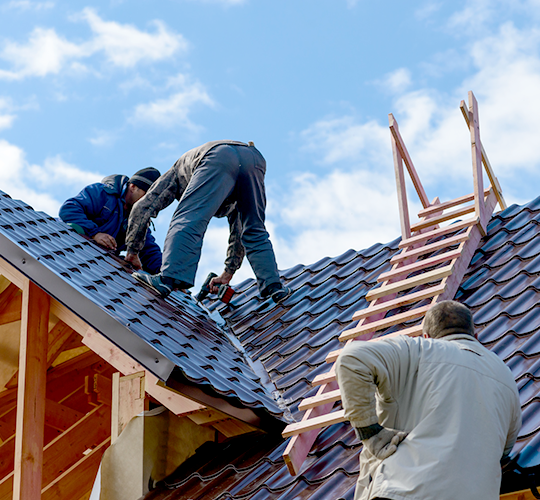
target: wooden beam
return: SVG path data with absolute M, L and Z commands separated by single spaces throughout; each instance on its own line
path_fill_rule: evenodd
M 188 415 L 188 418 L 194 422 L 199 425 L 212 425 L 216 422 L 222 421 L 230 418 L 228 415 L 214 409 L 207 409 L 205 410 Z
M 482 156 L 482 161 L 484 165 L 486 171 L 491 184 L 494 187 L 497 200 L 502 210 L 506 210 L 507 206 L 506 202 L 503 196 L 502 189 L 491 165 L 488 158 L 483 146 L 483 144 L 481 148 Z M 466 106 L 464 101 L 462 100 L 460 104 L 460 108 L 462 112 L 463 116 L 468 127 L 470 128 L 469 112 Z
M 13 500 L 40 500 L 42 474 L 45 410 L 45 400 L 47 357 L 48 324 L 50 300 L 46 292 L 28 280 L 23 287 L 23 298 L 19 368 L 19 376 L 17 410 L 17 422 L 15 448 L 15 462 L 13 496 Z
M 12 283 L 18 287 L 18 288 L 23 289 L 28 280 L 26 276 L 13 266 L 6 260 L 2 257 L 0 257 L 0 274 L 6 278 Z
M 84 336 L 86 331 L 89 327 L 88 323 L 87 323 L 82 319 L 62 304 L 55 299 L 51 299 L 51 313 L 81 335 Z
M 483 175 L 481 152 L 482 147 L 480 138 L 478 104 L 472 90 L 468 92 L 469 101 L 469 108 L 470 130 L 471 140 L 472 162 L 474 183 L 475 205 L 475 211 L 480 220 L 479 225 L 483 237 L 486 234 L 487 216 L 484 198 Z
M 389 115 L 390 129 L 398 150 L 405 163 L 414 186 L 424 208 L 426 208 L 430 205 L 429 200 L 425 192 L 415 168 L 400 134 L 397 122 L 392 114 Z
M 411 236 L 410 221 L 405 178 L 403 168 L 403 162 L 402 157 L 398 149 L 395 137 L 391 133 L 391 142 L 393 155 L 397 192 L 402 238 L 402 239 L 406 239 Z M 391 113 L 389 116 L 390 127 L 393 123 L 397 129 L 397 123 Z
M 344 341 L 352 339 L 364 334 L 384 329 L 425 315 L 428 310 L 430 309 L 431 305 L 418 307 L 402 313 L 393 315 L 373 323 L 370 323 L 353 328 L 342 332 L 339 338 L 340 341 Z
M 15 322 L 21 320 L 22 294 L 17 288 L 18 291 L 14 293 L 9 301 L 5 303 L 3 308 L 0 314 L 0 325 L 3 325 Z
M 51 500 L 75 498 L 85 492 L 91 490 L 96 475 L 103 455 L 110 444 L 110 438 L 108 438 L 58 477 L 51 483 L 42 490 L 41 495 L 41 500 Z
M 359 320 L 368 316 L 382 312 L 385 312 L 391 309 L 416 302 L 443 293 L 445 287 L 441 284 L 436 286 L 427 288 L 418 292 L 410 294 L 406 294 L 396 299 L 386 302 L 382 302 L 372 307 L 371 310 L 365 309 L 360 310 L 354 313 L 352 320 Z
M 419 217 L 423 217 L 430 216 L 441 211 L 443 211 L 469 202 L 474 201 L 474 193 L 467 195 L 453 199 L 435 206 L 431 206 L 425 209 L 420 210 L 418 214 Z M 489 188 L 484 190 L 484 194 L 486 197 L 489 193 Z
M 255 428 L 245 423 L 233 418 L 228 418 L 228 419 L 212 423 L 212 426 L 227 438 L 255 431 Z
M 464 206 L 435 217 L 427 219 L 425 221 L 415 224 L 411 227 L 411 231 L 416 232 L 425 229 L 430 228 L 443 222 L 460 217 L 467 214 L 475 212 L 475 205 L 466 205 Z
M 451 264 L 438 269 L 437 269 L 403 280 L 392 283 L 388 285 L 373 289 L 366 295 L 366 300 L 373 300 L 376 298 L 395 293 L 424 284 L 440 280 L 451 274 L 453 269 L 453 264 Z
M 90 412 L 59 436 L 55 440 L 48 444 L 44 451 L 43 487 L 45 487 L 54 481 L 59 474 L 78 462 L 83 457 L 86 450 L 94 448 L 109 437 L 110 431 L 110 426 L 111 412 L 109 407 L 101 405 Z
M 406 265 L 382 274 L 377 279 L 378 282 L 382 282 L 399 277 L 406 276 L 413 273 L 444 262 L 452 260 L 460 256 L 459 250 L 454 250 L 436 255 L 432 257 L 417 261 L 412 264 Z
M 419 256 L 449 247 L 460 243 L 467 240 L 467 235 L 464 233 L 446 238 L 440 241 L 428 244 L 424 246 L 400 253 L 391 258 L 390 262 L 393 264 L 405 260 L 411 259 L 411 261 Z
M 314 429 L 292 437 L 287 446 L 283 455 L 287 467 L 291 475 L 296 475 L 300 472 L 301 467 L 307 456 L 318 434 L 318 429 Z M 333 403 L 328 404 L 315 407 L 306 411 L 302 419 L 303 422 L 315 417 L 326 414 L 332 409 Z M 335 381 L 327 385 L 319 388 L 317 395 L 319 395 L 339 389 Z
M 313 430 L 319 429 L 327 426 L 346 421 L 344 414 L 346 410 L 337 410 L 337 411 L 311 418 L 307 421 L 304 421 L 288 425 L 281 435 L 285 438 Z
M 401 248 L 411 247 L 423 243 L 432 238 L 435 238 L 467 228 L 478 223 L 478 219 L 477 217 L 456 222 L 450 225 L 431 231 L 422 233 L 400 242 L 398 246 Z
M 77 334 L 69 327 L 61 321 L 58 321 L 54 327 L 48 332 L 47 368 L 49 368 L 68 342 L 71 341 L 72 337 Z M 18 382 L 18 370 L 9 381 L 5 384 L 6 388 L 12 388 L 17 386 Z
M 312 397 L 306 398 L 301 402 L 298 408 L 300 411 L 304 411 L 313 408 L 322 404 L 331 403 L 341 400 L 341 394 L 339 388 L 337 390 L 318 395 Z
M 111 442 L 114 443 L 125 427 L 133 417 L 148 409 L 148 400 L 145 396 L 145 372 L 141 371 L 121 378 L 119 371 L 113 374 L 112 383 L 112 408 L 111 427 Z
M 506 493 L 500 495 L 500 500 L 534 500 L 538 497 L 535 497 L 530 489 L 525 490 L 521 490 L 516 492 Z M 536 487 L 540 488 L 540 484 Z
M 146 382 L 145 387 L 147 393 L 166 407 L 176 415 L 184 415 L 195 411 L 199 411 L 206 407 L 168 388 L 158 385 L 159 380 L 156 376 L 149 372 L 144 370 L 144 367 L 131 358 L 98 332 L 92 328 L 88 328 L 82 341 L 86 345 L 121 373 L 125 375 L 136 373 L 141 371 L 145 371 Z

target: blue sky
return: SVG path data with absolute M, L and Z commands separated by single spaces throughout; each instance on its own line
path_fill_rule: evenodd
M 400 233 L 387 114 L 393 112 L 430 199 L 438 196 L 443 200 L 472 192 L 470 139 L 458 106 L 472 89 L 479 102 L 482 141 L 509 203 L 524 203 L 539 195 L 538 117 L 540 113 L 540 0 L 401 1 L 371 2 L 364 0 L 130 0 L 80 2 L 11 0 L 0 3 L 0 189 L 56 217 L 60 203 L 86 185 L 114 172 L 128 175 L 150 164 L 164 173 L 184 152 L 211 139 L 253 140 L 267 160 L 267 221 L 280 269 L 394 239 Z M 207 231 L 197 283 L 211 270 L 221 273 L 228 231 L 223 221 L 214 220 Z M 156 220 L 156 240 L 163 242 L 173 206 Z M 253 275 L 246 261 L 232 283 Z

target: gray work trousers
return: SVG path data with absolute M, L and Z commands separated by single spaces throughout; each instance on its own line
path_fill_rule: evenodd
M 280 282 L 274 251 L 264 224 L 266 201 L 264 182 L 266 163 L 259 151 L 254 147 L 230 145 L 220 145 L 209 151 L 195 170 L 172 218 L 164 245 L 161 273 L 166 277 L 182 281 L 193 286 L 202 247 L 203 238 L 210 220 L 216 213 L 226 199 L 236 201 L 238 213 L 242 226 L 241 241 L 245 249 L 247 257 L 254 272 L 261 292 L 271 284 Z

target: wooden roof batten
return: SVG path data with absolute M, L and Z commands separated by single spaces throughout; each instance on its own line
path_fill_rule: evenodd
M 355 313 L 351 320 L 360 320 L 356 326 L 343 332 L 339 337 L 342 342 L 371 341 L 400 335 L 421 336 L 423 318 L 429 308 L 440 301 L 453 298 L 459 286 L 482 237 L 486 235 L 487 225 L 497 204 L 504 210 L 506 206 L 499 183 L 494 174 L 480 139 L 478 104 L 471 90 L 468 94 L 468 108 L 462 100 L 460 108 L 470 132 L 474 190 L 472 194 L 441 203 L 438 196 L 430 203 L 399 131 L 398 125 L 393 115 L 388 115 L 395 171 L 402 238 L 400 245 L 401 252 L 391 259 L 392 270 L 379 276 L 378 281 L 380 285 L 370 290 L 366 296 L 369 306 Z M 282 433 L 283 437 L 292 437 L 283 455 L 291 476 L 298 474 L 321 428 L 346 421 L 343 409 L 333 411 L 334 406 L 341 398 L 335 375 L 335 365 L 329 372 L 316 376 L 311 385 L 320 387 L 315 396 L 304 399 L 298 408 L 306 411 L 301 421 L 287 426 Z M 409 213 L 403 162 L 423 207 L 418 214 L 420 221 L 411 225 Z M 335 363 L 341 349 L 327 355 L 326 363 Z M 484 189 L 482 165 L 486 171 L 491 184 L 488 189 Z M 390 333 L 380 333 L 396 325 L 402 325 L 407 327 Z M 471 213 L 467 218 L 448 225 L 440 225 Z M 413 326 L 407 326 L 413 320 Z

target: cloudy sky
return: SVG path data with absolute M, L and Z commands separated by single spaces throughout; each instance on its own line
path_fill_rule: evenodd
M 267 223 L 281 269 L 391 240 L 400 234 L 387 113 L 394 113 L 429 198 L 447 199 L 472 192 L 470 138 L 458 106 L 472 89 L 480 105 L 481 138 L 509 203 L 526 203 L 540 194 L 540 152 L 538 136 L 540 109 L 540 0 L 399 1 L 335 0 L 109 0 L 84 2 L 11 0 L 0 2 L 0 189 L 56 217 L 62 200 L 110 173 L 130 174 L 150 164 L 164 173 L 185 151 L 212 139 L 253 140 L 267 160 Z M 197 282 L 210 271 L 221 273 L 228 231 L 222 221 L 214 220 L 208 229 Z M 163 242 L 173 206 L 156 220 L 157 241 Z M 252 275 L 247 262 L 234 278 L 237 282 Z

